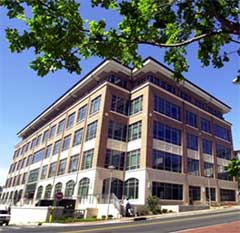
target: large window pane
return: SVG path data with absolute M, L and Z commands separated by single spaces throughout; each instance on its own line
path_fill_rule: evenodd
M 136 169 L 140 167 L 140 149 L 136 149 L 138 150 L 134 150 L 127 153 L 127 159 L 126 166 L 126 170 L 129 170 Z
M 87 132 L 86 141 L 90 140 L 96 137 L 97 127 L 97 121 L 94 122 L 88 125 L 87 130 Z
M 81 166 L 82 171 L 84 169 L 88 169 L 92 167 L 93 154 L 94 150 L 93 149 L 91 150 L 86 151 L 83 153 L 82 168 Z
M 100 109 L 100 104 L 101 96 L 98 96 L 98 97 L 93 100 L 92 99 L 90 111 L 90 115 L 96 112 Z

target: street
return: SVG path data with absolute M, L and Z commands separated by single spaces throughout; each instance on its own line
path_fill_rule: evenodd
M 233 210 L 231 211 L 222 212 L 216 213 L 208 213 L 189 216 L 174 217 L 162 219 L 158 219 L 152 220 L 123 223 L 111 224 L 105 224 L 86 226 L 81 225 L 57 226 L 52 226 L 48 227 L 42 226 L 29 226 L 25 227 L 17 226 L 12 226 L 6 227 L 4 226 L 0 228 L 0 232 L 22 233 L 29 232 L 35 232 L 62 233 L 60 232 L 71 233 L 96 232 L 112 233 L 139 232 L 137 233 L 149 232 L 147 233 L 156 232 L 166 233 L 171 232 L 176 232 L 182 230 L 191 229 L 199 227 L 208 226 L 225 223 L 235 222 L 240 220 L 240 215 L 239 210 Z

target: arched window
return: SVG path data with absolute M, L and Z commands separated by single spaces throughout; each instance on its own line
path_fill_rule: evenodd
M 122 198 L 123 186 L 123 182 L 120 180 L 116 178 L 113 178 L 111 184 L 111 193 L 113 193 L 119 198 L 117 199 L 121 199 Z M 109 185 L 109 181 L 110 179 L 108 178 L 103 181 L 103 194 L 108 195 Z
M 5 193 L 3 193 L 1 197 L 1 200 L 4 200 L 5 198 Z
M 65 197 L 67 197 L 71 198 L 73 196 L 74 192 L 75 184 L 73 180 L 71 180 L 67 182 L 65 190 Z
M 36 198 L 37 200 L 42 198 L 43 188 L 43 186 L 39 186 L 37 190 Z
M 16 201 L 20 201 L 22 197 L 23 191 L 22 189 L 21 189 L 18 194 L 18 200 Z
M 84 178 L 79 181 L 78 196 L 81 198 L 88 196 L 89 189 L 90 179 L 88 178 Z
M 9 200 L 12 200 L 13 196 L 13 191 L 11 191 L 9 196 Z
M 44 197 L 45 199 L 49 199 L 51 197 L 52 185 L 50 184 L 46 186 Z
M 62 183 L 60 182 L 56 184 L 55 187 L 54 194 L 61 192 L 62 192 Z
M 124 189 L 125 188 L 124 192 L 125 196 L 126 196 L 131 199 L 137 199 L 138 197 L 138 191 L 139 183 L 138 179 L 132 178 L 125 181 Z
M 8 200 L 9 192 L 7 192 L 5 200 Z
M 18 200 L 17 201 L 18 197 L 18 193 L 17 189 L 14 193 L 14 197 L 13 198 L 14 202 L 17 202 Z

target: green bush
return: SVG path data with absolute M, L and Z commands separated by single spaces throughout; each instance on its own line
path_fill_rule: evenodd
M 105 220 L 106 219 L 106 215 L 102 215 L 101 218 L 103 220 Z
M 166 209 L 162 209 L 162 213 L 167 213 L 169 211 Z
M 138 206 L 137 209 L 137 216 L 140 216 L 149 215 L 149 208 L 146 206 Z
M 113 217 L 113 215 L 108 215 L 108 219 L 112 219 Z
M 156 196 L 149 196 L 147 200 L 147 202 L 149 209 L 153 214 L 157 214 L 158 213 L 159 205 L 159 198 Z

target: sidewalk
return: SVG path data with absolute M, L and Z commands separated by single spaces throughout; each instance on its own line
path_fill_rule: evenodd
M 235 222 L 223 224 L 220 224 L 212 226 L 198 228 L 190 229 L 182 231 L 178 231 L 177 233 L 217 233 L 215 232 L 222 233 L 239 233 L 240 231 L 240 221 Z
M 83 226 L 90 225 L 94 225 L 111 224 L 118 223 L 131 222 L 135 220 L 137 218 L 145 218 L 146 220 L 159 219 L 175 218 L 185 216 L 191 216 L 208 213 L 215 213 L 233 211 L 231 210 L 239 209 L 240 211 L 240 206 L 233 206 L 231 207 L 225 207 L 210 209 L 206 210 L 192 211 L 187 212 L 171 213 L 155 215 L 151 215 L 135 217 L 128 218 L 124 217 L 120 219 L 110 220 L 106 221 L 86 222 L 65 223 L 44 223 L 41 225 L 46 226 L 68 226 L 72 225 L 76 226 L 85 225 Z

